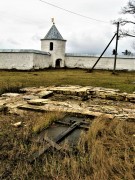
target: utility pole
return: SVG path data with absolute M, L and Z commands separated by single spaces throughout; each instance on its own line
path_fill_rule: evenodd
M 116 42 L 115 51 L 114 64 L 113 74 L 115 74 L 116 67 L 117 53 L 118 46 L 119 34 L 119 21 L 117 24 L 117 29 L 116 38 Z
M 88 72 L 92 72 L 95 67 L 99 61 L 102 57 L 103 55 L 106 51 L 110 45 L 113 40 L 114 40 L 114 39 L 116 35 L 116 44 L 114 52 L 115 51 L 114 65 L 113 74 L 115 74 L 116 67 L 117 53 L 118 46 L 119 34 L 119 24 L 120 24 L 118 21 L 117 26 L 117 31 L 114 35 L 109 43 L 102 53 L 93 66 L 89 71 L 88 69 Z
M 93 66 L 88 72 L 92 72 L 96 65 L 102 57 L 103 55 L 106 51 L 115 37 L 116 35 L 116 33 L 115 33 L 111 40 L 102 53 L 98 59 Z

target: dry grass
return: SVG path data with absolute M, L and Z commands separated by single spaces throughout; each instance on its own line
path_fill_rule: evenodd
M 41 116 L 37 119 L 35 121 L 32 129 L 34 133 L 38 133 L 42 131 L 44 129 L 50 126 L 53 122 L 63 118 L 65 115 L 64 113 L 60 112 L 49 112 Z
M 35 135 L 35 133 L 37 133 L 44 128 L 48 127 L 48 126 L 56 120 L 60 119 L 65 115 L 62 113 L 52 112 L 54 113 L 46 112 L 45 114 L 29 112 L 30 113 L 25 113 L 23 117 L 11 115 L 0 114 L 0 179 L 24 179 L 36 168 L 38 169 L 37 165 L 35 166 L 32 165 L 28 163 L 29 155 L 34 151 L 38 149 L 38 144 L 36 144 L 30 141 Z M 14 122 L 22 121 L 22 126 L 17 128 L 13 126 Z M 31 173 L 34 173 L 36 177 L 35 171 Z M 44 123 L 41 123 L 43 119 Z M 39 120 L 39 124 L 38 126 L 38 122 Z
M 90 159 L 89 164 L 93 172 L 91 176 L 91 179 L 103 179 L 134 179 L 134 153 L 135 137 L 134 139 L 133 135 L 135 132 L 135 124 L 133 123 L 122 121 L 115 119 L 110 121 L 110 120 L 104 117 L 100 117 L 100 118 L 93 122 L 93 123 L 87 136 L 86 141 L 85 139 L 85 146 L 87 143 L 87 149 L 83 148 L 80 152 L 85 155 L 85 153 L 90 152 L 91 152 L 89 158 Z M 81 144 L 84 142 L 82 139 Z
M 135 141 L 135 137 L 132 135 L 135 134 L 135 126 L 134 122 L 122 121 L 116 119 L 110 120 L 105 117 L 101 117 L 95 120 L 92 124 L 90 129 L 87 134 L 82 134 L 78 145 L 72 153 L 66 154 L 60 153 L 56 151 L 51 151 L 40 158 L 34 164 L 30 164 L 28 161 L 29 156 L 32 151 L 38 147 L 28 140 L 32 137 L 33 132 L 33 128 L 38 119 L 42 118 L 41 114 L 36 114 L 30 113 L 20 120 L 24 123 L 23 126 L 19 128 L 14 128 L 10 124 L 21 119 L 17 116 L 13 117 L 5 115 L 1 115 L 0 122 L 1 127 L 0 140 L 0 178 L 8 180 L 9 179 L 22 179 L 20 180 L 29 179 L 42 179 L 67 180 L 71 179 L 82 180 L 99 180 L 97 179 L 106 180 L 131 180 L 135 179 L 134 173 L 135 163 L 134 155 Z M 47 114 L 43 116 L 44 117 L 50 117 L 53 119 L 54 115 Z M 58 114 L 56 117 L 59 118 Z
M 51 177 L 53 179 L 74 179 L 78 180 L 80 179 L 97 180 L 99 179 L 104 180 L 122 180 L 120 179 L 129 180 L 134 180 L 135 178 L 134 170 L 135 166 L 134 151 L 135 140 L 133 136 L 135 128 L 135 124 L 130 122 L 126 122 L 114 119 L 115 120 L 111 120 L 104 118 L 106 117 L 102 117 L 94 121 L 87 135 L 83 134 L 77 149 L 77 155 L 71 154 L 73 155 L 63 157 L 63 159 L 58 159 L 60 158 L 53 159 L 45 164 L 44 169 L 47 178 Z M 49 175 L 47 172 L 50 171 Z

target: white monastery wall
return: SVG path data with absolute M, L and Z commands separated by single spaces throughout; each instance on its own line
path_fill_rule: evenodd
M 56 59 L 62 59 L 61 63 L 61 67 L 74 68 L 91 69 L 94 64 L 97 61 L 98 57 L 86 56 L 71 56 L 62 54 L 62 56 L 57 56 L 58 54 L 55 55 L 55 53 L 51 55 L 42 51 L 34 51 L 18 52 L 20 51 L 14 52 L 7 52 L 9 51 L 3 52 L 1 50 L 0 55 L 0 69 L 10 69 L 25 70 L 38 69 L 42 69 L 51 67 L 55 67 L 55 63 Z M 127 57 L 122 56 L 124 57 L 118 57 L 117 60 L 116 66 L 116 70 L 128 70 L 130 71 L 135 70 L 135 57 L 129 56 L 130 57 L 125 56 Z M 96 66 L 95 69 L 101 69 L 112 70 L 114 66 L 114 57 L 102 57 Z
M 33 65 L 33 53 L 23 53 L 11 52 L 13 53 L 9 52 L 0 52 L 0 69 L 13 69 L 24 70 L 28 70 L 32 69 Z
M 65 60 L 65 67 L 70 68 L 81 68 L 88 69 L 92 68 L 93 64 L 94 65 L 98 58 L 98 55 L 97 57 L 79 56 L 70 56 L 66 55 Z M 127 70 L 132 71 L 130 70 L 135 70 L 135 57 L 130 57 L 130 56 L 128 57 L 119 57 L 117 58 L 116 67 L 117 70 Z M 114 66 L 114 57 L 102 57 L 99 61 L 95 67 L 95 69 L 103 69 L 112 70 Z
M 33 62 L 33 68 L 36 69 L 42 69 L 51 67 L 52 63 L 51 56 L 47 55 L 39 54 L 34 54 L 33 57 L 34 55 Z

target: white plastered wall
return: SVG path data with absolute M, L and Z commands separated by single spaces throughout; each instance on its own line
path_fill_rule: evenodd
M 51 55 L 52 67 L 55 67 L 56 63 L 57 58 L 58 59 L 61 59 L 62 60 L 60 66 L 63 67 L 65 66 L 65 47 L 66 41 L 58 40 L 41 40 L 41 50 L 47 52 L 49 52 Z M 50 42 L 54 43 L 53 44 L 53 49 L 54 50 L 50 51 Z
M 11 53 L 6 52 L 4 53 L 0 53 L 0 69 L 10 69 L 25 70 L 29 70 L 33 68 L 33 53 Z
M 42 69 L 51 67 L 52 63 L 51 56 L 42 54 L 34 54 L 33 63 L 33 68 L 36 69 Z
M 97 61 L 98 57 L 80 57 L 70 56 L 66 56 L 65 59 L 65 67 L 70 68 L 81 68 L 88 69 L 92 68 L 92 67 L 96 61 Z M 127 70 L 132 71 L 130 70 L 135 70 L 135 58 L 131 57 L 125 57 L 121 58 L 123 57 L 117 59 L 116 68 L 118 70 Z M 104 57 L 100 59 L 100 60 L 95 67 L 95 69 L 107 69 L 112 70 L 114 66 L 114 57 Z

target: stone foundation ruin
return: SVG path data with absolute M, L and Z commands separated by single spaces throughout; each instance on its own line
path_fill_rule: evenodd
M 1 95 L 0 100 L 0 110 L 6 110 L 8 113 L 22 115 L 24 111 L 36 111 L 40 112 L 53 111 L 57 111 L 64 112 L 72 114 L 78 114 L 85 115 L 93 117 L 97 117 L 102 115 L 106 115 L 111 119 L 115 117 L 126 120 L 135 120 L 135 93 L 130 94 L 126 93 L 122 93 L 117 89 L 113 89 L 98 87 L 84 86 L 86 87 L 78 86 L 52 86 L 50 87 L 38 87 L 40 88 L 33 87 L 29 87 L 21 89 L 19 93 L 6 93 Z

